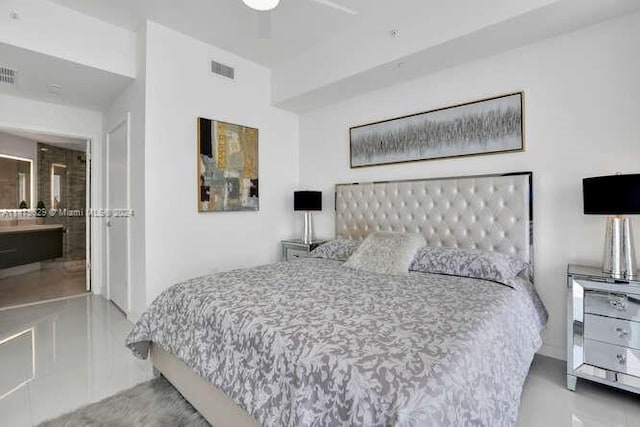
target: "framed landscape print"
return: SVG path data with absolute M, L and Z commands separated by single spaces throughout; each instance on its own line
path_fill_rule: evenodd
M 414 161 L 438 159 L 453 157 L 519 151 L 524 150 L 524 123 L 523 114 L 524 92 L 519 92 L 486 99 L 350 128 L 350 156 L 352 168 Z
M 238 211 L 259 211 L 258 168 L 258 129 L 230 123 L 198 117 L 197 129 L 198 141 L 198 212 Z

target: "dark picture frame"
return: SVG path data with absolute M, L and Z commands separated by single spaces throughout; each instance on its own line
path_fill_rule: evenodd
M 511 93 L 441 108 L 352 127 L 349 132 L 350 148 L 350 167 L 355 168 L 431 160 L 492 154 L 520 152 L 525 150 L 524 104 L 524 91 Z

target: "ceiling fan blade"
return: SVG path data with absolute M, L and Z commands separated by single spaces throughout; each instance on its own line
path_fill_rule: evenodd
M 257 37 L 263 39 L 270 39 L 272 35 L 272 20 L 271 11 L 256 11 L 257 31 Z
M 358 11 L 348 8 L 330 0 L 310 0 L 312 1 L 322 5 L 336 9 L 349 14 L 356 15 L 358 14 Z

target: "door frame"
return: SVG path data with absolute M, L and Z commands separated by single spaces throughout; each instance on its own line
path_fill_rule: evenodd
M 86 161 L 86 209 L 85 213 L 86 241 L 86 291 L 90 292 L 92 288 L 92 255 L 93 251 L 91 246 L 93 241 L 91 232 L 93 220 L 88 215 L 92 208 L 92 200 L 93 164 L 93 145 L 91 140 L 87 140 L 86 145 L 85 157 Z
M 86 198 L 87 209 L 95 209 L 102 206 L 102 186 L 103 182 L 102 171 L 102 156 L 98 147 L 102 146 L 102 134 L 91 135 L 71 132 L 66 130 L 44 126 L 28 125 L 17 123 L 0 121 L 0 129 L 8 130 L 40 133 L 55 136 L 86 140 L 88 149 L 91 153 L 89 158 L 92 162 L 90 174 L 87 178 L 87 184 L 90 188 Z M 95 294 L 102 293 L 104 282 L 104 265 L 102 257 L 103 249 L 102 245 L 104 241 L 102 235 L 103 231 L 97 222 L 98 218 L 88 215 L 87 210 L 87 234 L 87 257 L 85 261 L 88 272 L 87 290 Z
M 115 123 L 106 133 L 105 140 L 105 172 L 104 176 L 105 186 L 105 207 L 109 213 L 112 208 L 109 204 L 110 178 L 109 180 L 110 150 L 110 137 L 112 133 L 121 127 L 125 125 L 126 142 L 126 183 L 126 207 L 117 207 L 120 209 L 131 209 L 131 142 L 131 115 L 128 111 L 123 118 Z M 127 299 L 126 308 L 122 308 L 128 317 L 131 312 L 132 289 L 131 282 L 131 218 L 127 217 L 126 230 L 127 234 L 126 239 L 127 255 L 126 253 L 127 273 L 126 272 L 127 287 L 126 291 Z M 110 262 L 110 241 L 108 225 L 110 217 L 105 217 L 104 223 L 105 249 L 105 262 L 106 294 L 108 300 L 111 301 Z

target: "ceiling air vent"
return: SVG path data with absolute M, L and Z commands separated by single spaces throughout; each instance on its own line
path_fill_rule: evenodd
M 17 71 L 13 69 L 6 67 L 1 67 L 0 65 L 0 83 L 11 84 L 9 85 L 14 85 L 16 84 L 17 76 Z
M 211 71 L 212 73 L 223 77 L 231 80 L 235 80 L 235 70 L 234 68 L 213 60 L 211 62 Z

